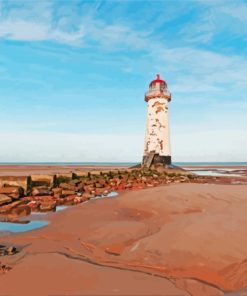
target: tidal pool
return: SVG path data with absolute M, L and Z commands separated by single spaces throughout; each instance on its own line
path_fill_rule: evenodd
M 115 191 L 111 192 L 105 197 L 107 197 L 112 198 L 118 196 L 118 192 L 113 192 Z
M 38 229 L 47 225 L 48 225 L 48 222 L 46 221 L 30 221 L 27 223 L 16 223 L 4 222 L 0 222 L 0 231 L 7 232 L 13 232 L 15 233 L 20 232 L 24 232 L 36 229 Z
M 54 212 L 57 212 L 62 211 L 68 208 L 68 206 L 60 205 L 61 206 L 56 206 L 56 211 Z
M 41 228 L 49 224 L 49 222 L 40 220 L 35 220 L 35 216 L 38 217 L 35 215 L 45 215 L 53 212 L 32 212 L 30 216 L 24 217 L 26 219 L 30 219 L 31 220 L 23 223 L 22 223 L 0 222 L 0 232 L 11 232 L 15 233 L 22 232 L 30 231 L 32 230 Z M 93 199 L 102 198 L 113 198 L 119 195 L 118 194 L 118 193 L 113 191 L 109 193 L 109 194 L 105 196 L 100 196 Z M 61 205 L 56 207 L 56 211 L 52 213 L 54 213 L 59 212 L 65 210 L 71 206 L 65 206 Z
M 92 199 L 92 200 L 97 199 L 110 198 L 117 197 L 118 196 L 118 192 L 113 191 L 107 194 L 108 195 L 103 195 L 97 196 L 93 198 Z

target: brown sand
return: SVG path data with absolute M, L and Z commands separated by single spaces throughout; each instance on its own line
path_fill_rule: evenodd
M 12 164 L 0 164 L 0 176 L 24 176 L 38 174 L 57 174 L 77 172 L 88 171 L 99 171 L 119 169 L 125 169 L 129 167 L 126 165 L 119 166 L 119 165 L 104 166 L 92 165 L 60 165 L 30 164 L 21 165 Z M 213 165 L 207 166 L 192 166 L 186 165 L 188 166 L 182 166 L 187 169 L 192 168 L 190 169 L 202 168 L 206 170 L 210 170 L 219 169 L 229 168 L 239 170 L 247 170 L 247 166 L 223 166 L 218 165 L 212 166 Z
M 96 171 L 104 170 L 119 169 L 128 167 L 127 165 L 117 166 L 112 165 L 110 166 L 105 166 L 81 165 L 48 165 L 40 164 L 31 165 L 33 164 L 25 165 L 13 165 L 9 164 L 5 165 L 3 164 L 1 165 L 0 166 L 0 176 L 25 176 L 35 174 L 50 174 L 65 173 L 69 173 L 81 171 L 91 171 L 98 170 Z
M 11 266 L 12 270 L 0 276 L 0 295 L 94 295 L 185 295 L 204 296 L 223 295 L 227 292 L 244 290 L 247 286 L 247 204 L 247 185 L 176 184 L 137 191 L 127 192 L 114 199 L 99 199 L 53 214 L 49 214 L 43 218 L 51 221 L 49 226 L 35 231 L 2 237 L 1 244 L 13 244 L 24 248 L 18 255 L 1 257 L 1 263 Z M 233 295 L 245 295 L 241 293 Z

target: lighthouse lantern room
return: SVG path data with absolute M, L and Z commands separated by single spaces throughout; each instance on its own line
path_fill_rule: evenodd
M 149 90 L 145 94 L 145 100 L 147 103 L 147 121 L 145 139 L 144 149 L 144 153 L 142 165 L 144 167 L 149 167 L 153 164 L 157 164 L 170 165 L 171 163 L 170 138 L 169 131 L 168 108 L 168 104 L 171 100 L 171 94 L 168 89 L 165 81 L 161 79 L 159 74 L 157 74 L 157 78 L 149 83 Z

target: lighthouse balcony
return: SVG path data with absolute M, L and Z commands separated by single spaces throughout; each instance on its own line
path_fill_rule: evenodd
M 150 100 L 151 99 L 159 97 L 162 98 L 167 99 L 169 102 L 171 99 L 171 93 L 166 89 L 163 90 L 159 89 L 161 90 L 153 89 L 155 90 L 150 90 L 145 93 L 145 100 L 146 102 Z

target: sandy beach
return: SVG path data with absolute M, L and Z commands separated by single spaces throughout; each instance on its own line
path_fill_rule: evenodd
M 125 165 L 120 166 L 118 165 L 107 165 L 103 166 L 95 165 L 60 165 L 62 164 L 55 165 L 33 164 L 18 164 L 20 165 L 12 164 L 0 165 L 0 176 L 26 176 L 34 174 L 46 174 L 69 173 L 81 171 L 93 171 L 116 169 L 126 168 L 129 166 Z
M 234 290 L 236 295 L 245 295 L 247 284 L 246 268 L 247 248 L 247 239 L 245 233 L 247 225 L 247 213 L 246 185 L 184 184 L 173 184 L 171 185 L 121 193 L 118 197 L 93 200 L 70 208 L 60 212 L 43 215 L 39 218 L 50 222 L 48 226 L 38 230 L 6 236 L 1 239 L 2 244 L 17 246 L 21 250 L 17 255 L 1 257 L 1 263 L 11 267 L 10 271 L 0 276 L 0 295 L 139 295 L 227 295 Z
M 84 172 L 102 171 L 118 169 L 126 169 L 130 166 L 126 165 L 103 165 L 102 166 L 96 165 L 78 165 L 70 164 L 72 165 L 66 164 L 63 165 L 59 164 L 55 165 L 33 164 L 0 164 L 0 176 L 25 176 L 43 174 L 61 174 Z M 247 175 L 247 165 L 226 165 L 228 166 L 220 165 L 184 165 L 183 167 L 184 169 L 193 171 L 196 170 L 208 170 L 217 172 L 219 170 L 229 169 L 229 173 L 234 173 L 234 171 L 243 171 Z

